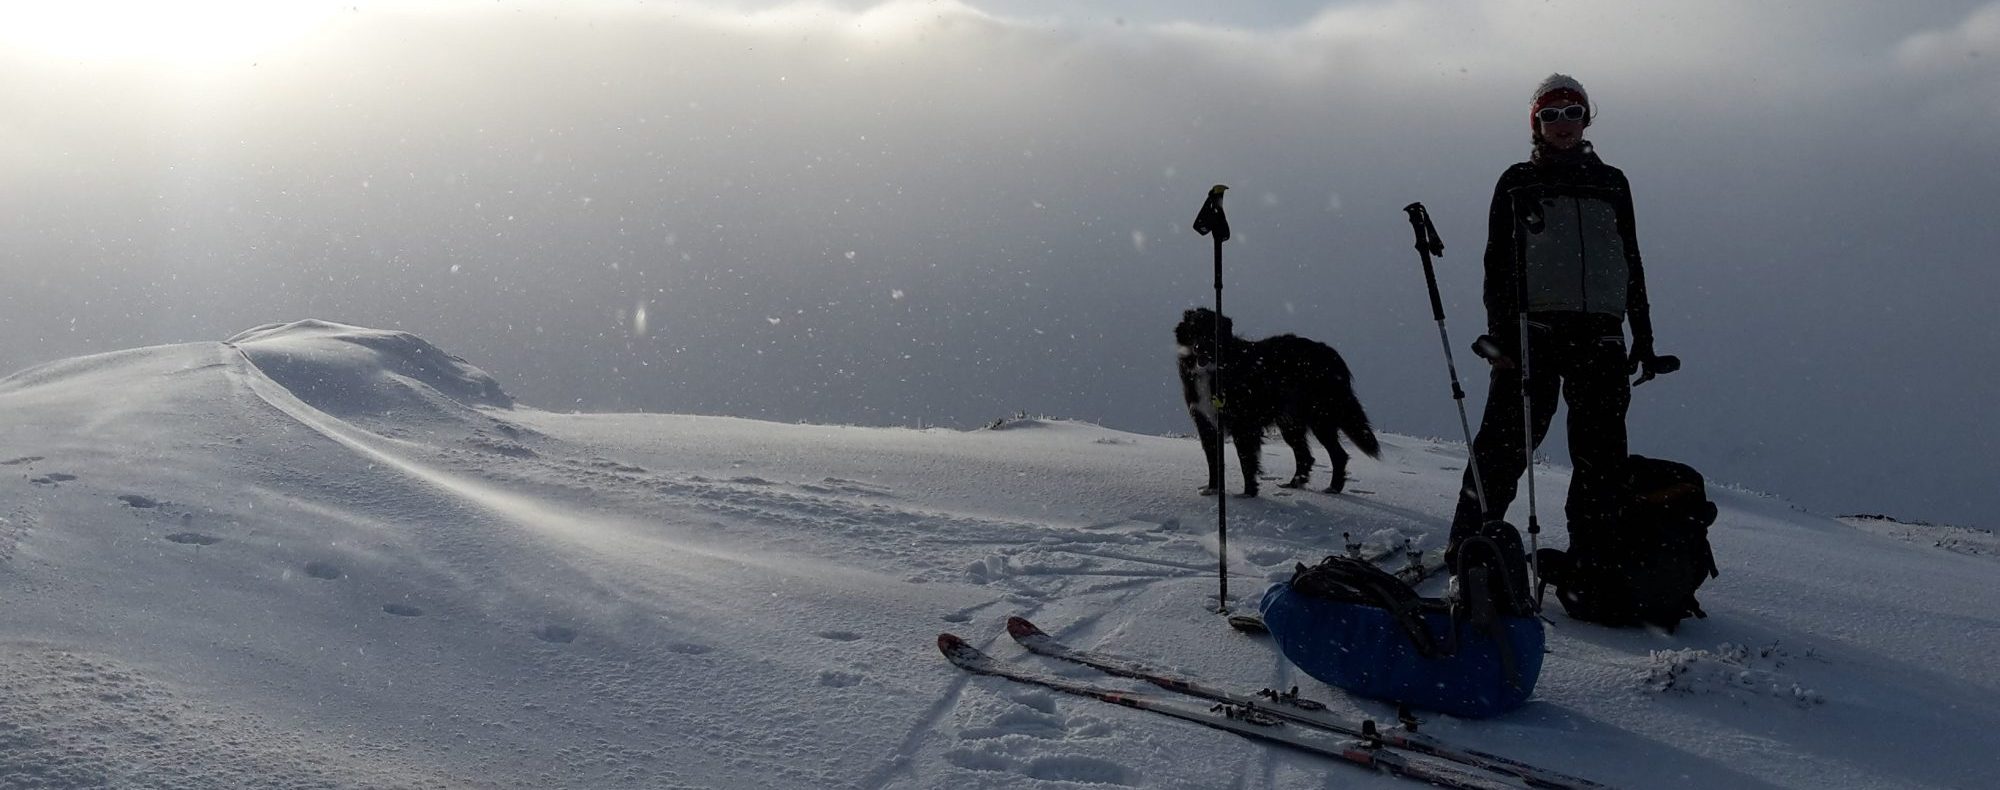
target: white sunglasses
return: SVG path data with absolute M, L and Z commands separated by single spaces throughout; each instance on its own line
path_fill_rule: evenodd
M 1546 123 L 1558 121 L 1580 121 L 1586 119 L 1588 112 L 1586 106 L 1581 104 L 1575 104 L 1564 107 L 1546 107 L 1537 111 L 1535 116 L 1539 122 Z

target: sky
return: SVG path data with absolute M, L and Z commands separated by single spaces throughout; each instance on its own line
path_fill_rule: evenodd
M 1459 439 L 1441 354 L 1401 206 L 1424 200 L 1446 243 L 1440 282 L 1475 416 L 1486 390 L 1466 347 L 1484 324 L 1477 259 L 1493 180 L 1528 151 L 1528 94 L 1552 70 L 1578 76 L 1601 113 L 1588 136 L 1632 180 L 1660 352 L 1681 355 L 1686 369 L 1637 390 L 1630 418 L 1634 451 L 1691 462 L 1712 478 L 1782 495 L 1806 507 L 1993 526 L 1998 519 L 1993 320 L 2000 125 L 2000 3 L 1778 3 L 1392 2 L 1258 5 L 1114 2 L 1079 11 L 1056 2 L 262 4 L 217 0 L 156 8 L 140 3 L 0 3 L 0 316 L 0 370 L 139 345 L 221 339 L 262 323 L 312 318 L 412 331 L 488 370 L 522 401 L 557 410 L 679 412 L 882 425 L 974 426 L 1017 411 L 1071 417 L 1142 432 L 1186 431 L 1168 332 L 1182 309 L 1213 302 L 1210 246 L 1186 227 L 1210 184 L 1230 184 L 1224 306 L 1247 336 L 1295 332 L 1339 347 L 1380 430 Z

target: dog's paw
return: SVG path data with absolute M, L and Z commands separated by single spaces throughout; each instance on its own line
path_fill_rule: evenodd
M 1213 497 L 1216 493 L 1215 487 L 1205 486 L 1198 490 L 1198 495 L 1205 497 Z

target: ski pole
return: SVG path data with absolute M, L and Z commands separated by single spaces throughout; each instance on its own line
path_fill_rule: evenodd
M 1529 565 L 1532 577 L 1530 586 L 1536 590 L 1535 607 L 1538 613 L 1542 607 L 1544 594 L 1539 565 L 1537 498 L 1535 489 L 1533 411 L 1531 391 L 1530 332 L 1526 262 L 1526 239 L 1521 226 L 1522 213 L 1520 203 L 1524 196 L 1517 191 L 1511 197 L 1514 202 L 1514 252 L 1518 324 L 1520 380 L 1523 420 L 1523 434 L 1528 500 Z
M 1413 202 L 1404 208 L 1415 234 L 1416 248 L 1420 253 L 1431 305 L 1447 361 L 1451 389 L 1466 440 L 1469 467 L 1472 474 L 1475 494 L 1483 519 L 1487 510 L 1487 499 L 1477 459 L 1472 452 L 1473 440 L 1464 403 L 1465 397 L 1455 366 L 1453 350 L 1448 338 L 1444 314 L 1432 260 L 1433 256 L 1443 257 L 1443 245 L 1422 202 Z
M 1223 353 L 1226 341 L 1222 309 L 1223 269 L 1222 245 L 1230 238 L 1230 229 L 1223 208 L 1223 198 L 1228 186 L 1217 183 L 1211 189 L 1191 227 L 1200 235 L 1211 236 L 1213 243 L 1215 310 L 1216 314 L 1213 370 L 1211 374 L 1211 404 L 1215 417 L 1216 436 L 1214 466 L 1222 483 L 1216 486 L 1219 581 L 1219 589 L 1216 612 L 1226 614 L 1229 610 L 1227 574 L 1228 562 L 1226 522 L 1226 478 L 1224 445 L 1227 439 L 1224 429 Z

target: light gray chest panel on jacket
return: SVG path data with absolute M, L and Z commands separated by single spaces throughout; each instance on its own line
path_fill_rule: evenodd
M 1520 218 L 1527 291 L 1528 311 L 1574 311 L 1624 315 L 1629 273 L 1623 236 L 1619 233 L 1616 206 L 1607 199 L 1561 195 L 1533 197 Z

